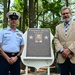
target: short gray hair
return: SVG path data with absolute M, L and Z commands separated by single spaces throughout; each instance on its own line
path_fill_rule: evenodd
M 64 7 L 61 9 L 61 13 L 62 15 L 62 11 L 68 9 L 70 13 L 71 14 L 72 14 L 71 9 L 68 7 Z

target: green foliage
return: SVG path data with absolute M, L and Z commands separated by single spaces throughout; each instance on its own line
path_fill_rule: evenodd
M 53 2 L 50 2 L 48 0 L 42 0 L 43 13 L 44 13 L 44 17 L 46 17 L 44 18 L 44 23 L 42 22 L 40 26 L 41 28 L 50 28 L 52 32 L 53 35 L 55 34 L 55 27 L 56 27 L 56 25 L 58 25 L 60 22 L 61 21 L 60 11 L 63 6 L 62 2 L 61 2 L 61 0 L 58 0 L 58 1 L 55 0 Z M 46 14 L 48 14 L 48 16 Z M 45 16 L 46 15 L 46 16 Z
M 44 9 L 44 12 L 50 11 L 60 17 L 60 11 L 63 6 L 60 0 L 49 3 L 47 0 L 42 0 L 42 4 Z
M 43 22 L 45 23 L 42 22 L 40 26 L 40 28 L 50 28 L 53 35 L 55 34 L 55 30 L 56 24 L 57 26 L 60 22 L 59 21 L 60 17 L 56 17 L 55 19 L 54 17 L 54 21 L 50 21 L 49 23 Z
M 19 12 L 22 12 L 23 10 L 23 4 L 22 0 L 15 0 L 14 4 L 11 6 L 15 9 L 12 10 L 15 10 Z

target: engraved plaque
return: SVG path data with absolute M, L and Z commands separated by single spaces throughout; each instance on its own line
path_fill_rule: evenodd
M 35 28 L 29 28 L 27 32 L 27 47 L 26 56 L 29 57 L 51 57 L 51 53 L 50 40 L 50 30 L 47 28 L 41 28 L 39 29 Z

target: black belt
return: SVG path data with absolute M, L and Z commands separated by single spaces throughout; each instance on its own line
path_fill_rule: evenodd
M 15 52 L 8 53 L 10 52 L 4 52 L 8 55 L 10 55 L 14 56 L 18 54 L 20 52 L 14 53 Z

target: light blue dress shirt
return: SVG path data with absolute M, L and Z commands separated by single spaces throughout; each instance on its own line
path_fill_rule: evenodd
M 66 23 L 64 23 L 64 32 L 66 32 Z M 68 29 L 70 26 L 70 22 L 68 22 Z M 63 48 L 59 51 L 61 52 L 65 49 Z
M 20 46 L 23 45 L 24 45 L 24 41 L 22 35 L 23 34 L 20 30 L 16 29 L 15 31 L 12 31 L 11 28 L 4 28 L 4 29 L 0 31 L 0 43 L 2 43 L 2 49 L 6 52 L 10 52 L 8 53 L 14 52 L 15 53 L 20 51 Z

